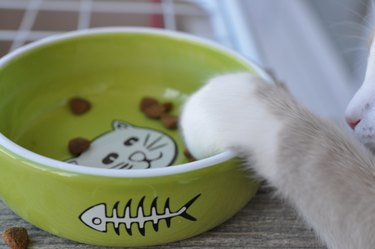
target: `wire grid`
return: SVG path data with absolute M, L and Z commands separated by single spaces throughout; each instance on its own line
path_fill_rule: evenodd
M 221 40 L 224 44 L 222 30 L 214 29 L 213 20 L 220 13 L 212 9 L 213 5 L 209 4 L 205 1 L 181 0 L 113 0 L 109 1 L 103 0 L 0 0 L 0 57 L 13 50 L 23 45 L 48 36 L 73 30 L 78 30 L 96 27 L 115 26 L 126 26 L 155 27 L 191 33 L 196 35 L 214 40 Z

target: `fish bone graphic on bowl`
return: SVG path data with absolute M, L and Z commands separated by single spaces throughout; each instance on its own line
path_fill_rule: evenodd
M 157 201 L 158 197 L 154 198 L 150 206 L 148 213 L 145 210 L 144 202 L 145 196 L 142 197 L 137 206 L 136 214 L 131 214 L 131 209 L 132 199 L 129 199 L 124 208 L 123 215 L 120 215 L 119 208 L 119 202 L 115 203 L 112 209 L 112 215 L 108 217 L 106 214 L 107 212 L 107 204 L 101 203 L 93 206 L 84 211 L 79 217 L 82 222 L 89 227 L 100 232 L 107 232 L 107 224 L 112 223 L 114 227 L 116 234 L 120 236 L 120 225 L 124 223 L 127 234 L 131 236 L 132 234 L 132 225 L 137 224 L 139 233 L 143 236 L 145 236 L 145 224 L 148 222 L 152 222 L 152 227 L 156 233 L 159 229 L 159 221 L 165 220 L 168 228 L 170 227 L 172 218 L 181 217 L 191 221 L 195 221 L 198 220 L 187 212 L 190 206 L 199 198 L 201 194 L 198 194 L 177 210 L 173 211 L 170 208 L 170 198 L 167 198 L 162 212 L 157 212 Z

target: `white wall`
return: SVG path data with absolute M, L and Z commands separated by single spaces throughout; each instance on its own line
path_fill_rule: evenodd
M 318 0 L 312 5 L 310 0 L 287 1 L 273 0 L 242 0 L 242 11 L 253 30 L 264 58 L 264 63 L 280 80 L 285 82 L 297 98 L 313 111 L 321 115 L 343 122 L 345 108 L 355 90 L 359 87 L 362 75 L 354 73 L 362 70 L 352 70 L 354 60 L 361 59 L 361 69 L 365 64 L 365 58 L 352 55 L 344 55 L 343 51 L 349 47 L 350 42 L 344 42 L 340 45 L 337 39 L 341 36 L 335 36 L 332 30 L 342 19 L 341 28 L 350 33 L 354 29 L 349 25 L 359 21 L 351 17 L 361 15 L 366 8 L 360 8 L 363 3 L 356 2 L 359 0 Z M 326 23 L 332 22 L 332 26 Z M 363 36 L 363 40 L 368 39 Z

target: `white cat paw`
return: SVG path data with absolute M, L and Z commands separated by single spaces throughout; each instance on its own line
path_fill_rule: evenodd
M 266 84 L 260 79 L 248 73 L 235 73 L 218 76 L 212 79 L 198 91 L 190 97 L 184 106 L 180 121 L 180 125 L 185 142 L 192 155 L 198 159 L 207 157 L 231 148 L 256 150 L 261 157 L 268 157 L 267 153 L 273 151 L 277 141 L 276 134 L 280 128 L 279 122 L 263 102 L 258 90 L 261 85 Z

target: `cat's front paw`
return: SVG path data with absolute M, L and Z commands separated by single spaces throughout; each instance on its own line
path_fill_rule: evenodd
M 189 98 L 184 107 L 182 112 L 180 124 L 186 144 L 193 156 L 199 159 L 212 155 L 227 149 L 240 149 L 245 148 L 267 157 L 267 153 L 272 153 L 277 143 L 277 134 L 280 129 L 280 122 L 272 112 L 272 108 L 267 105 L 265 99 L 269 98 L 265 92 L 272 86 L 260 79 L 248 73 L 236 73 L 218 76 L 212 79 L 198 91 Z

